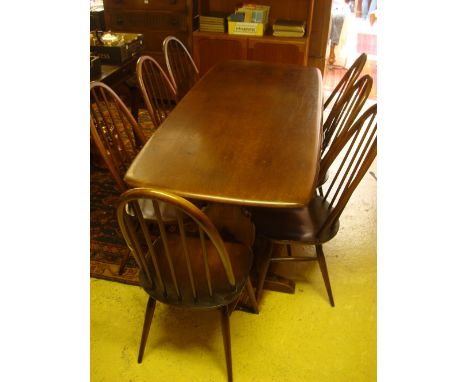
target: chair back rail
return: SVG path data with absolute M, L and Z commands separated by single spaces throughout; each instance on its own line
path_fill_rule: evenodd
M 144 101 L 153 123 L 156 128 L 161 124 L 173 109 L 178 100 L 176 95 L 176 91 L 169 78 L 156 60 L 149 56 L 142 56 L 137 60 L 136 70 L 138 81 Z
M 180 100 L 200 78 L 199 71 L 192 57 L 182 42 L 174 36 L 167 36 L 163 42 L 163 47 L 167 68 L 169 76 Z
M 146 140 L 137 123 L 126 106 L 116 93 L 106 84 L 99 82 L 92 82 L 90 88 L 90 121 L 91 137 L 117 184 L 121 192 L 125 191 L 127 188 L 123 181 L 123 177 L 128 167 L 135 157 L 139 150 Z
M 220 287 L 220 276 L 224 285 L 220 288 L 224 291 L 229 290 L 236 291 L 236 283 L 230 259 L 224 243 L 215 226 L 205 214 L 189 201 L 175 195 L 159 190 L 139 188 L 127 191 L 122 195 L 117 214 L 120 227 L 125 239 L 145 277 L 149 282 L 149 287 L 159 290 L 166 303 L 184 303 L 190 305 L 197 305 L 200 295 L 213 297 L 216 292 L 215 287 Z M 160 207 L 161 203 L 170 204 L 177 212 L 177 230 L 164 224 Z M 152 222 L 144 218 L 138 200 L 147 199 L 152 201 L 157 223 L 157 231 L 151 229 Z M 217 273 L 213 274 L 213 264 L 218 264 Z M 224 276 L 219 274 L 219 268 L 223 269 Z M 192 301 L 184 301 L 189 295 Z M 194 242 L 198 243 L 194 249 Z
M 324 198 L 329 204 L 328 208 L 330 212 L 326 222 L 321 229 L 322 231 L 328 228 L 336 222 L 339 218 L 351 196 L 371 165 L 377 154 L 377 103 L 365 111 L 349 129 L 342 131 L 340 135 L 336 138 L 323 160 L 324 166 L 329 168 L 334 161 L 339 162 L 338 166 L 330 182 L 324 185 L 325 190 L 324 194 Z
M 330 106 L 332 107 L 335 103 L 339 101 L 349 88 L 353 85 L 360 75 L 364 67 L 367 60 L 367 55 L 363 52 L 355 61 L 350 67 L 329 96 L 324 103 L 323 110 Z
M 334 104 L 329 116 L 323 126 L 322 157 L 323 158 L 334 139 L 344 130 L 350 127 L 356 119 L 364 106 L 372 89 L 373 80 L 368 74 L 362 77 L 351 87 L 348 90 L 338 102 Z M 321 163 L 321 172 L 325 170 Z

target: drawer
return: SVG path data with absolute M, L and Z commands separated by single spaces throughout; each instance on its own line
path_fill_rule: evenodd
M 189 46 L 187 44 L 188 37 L 187 33 L 183 33 L 179 32 L 177 33 L 154 31 L 142 31 L 143 35 L 144 47 L 144 51 L 151 51 L 162 52 L 162 44 L 164 39 L 169 35 L 175 36 L 176 37 L 183 42 L 185 46 Z
M 114 8 L 138 10 L 158 10 L 181 11 L 186 11 L 186 0 L 104 0 L 104 8 L 107 9 Z
M 186 16 L 180 13 L 166 12 L 143 12 L 121 11 L 115 10 L 115 11 L 107 13 L 106 23 L 108 29 L 118 31 L 132 31 L 142 33 L 146 30 L 185 31 L 187 31 Z

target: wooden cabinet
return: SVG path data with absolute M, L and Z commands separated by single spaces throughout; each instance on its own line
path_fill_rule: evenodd
M 197 31 L 197 15 L 212 11 L 231 13 L 244 1 L 240 0 L 104 0 L 106 26 L 108 30 L 119 32 L 135 32 L 144 34 L 145 47 L 144 54 L 149 54 L 163 64 L 162 42 L 167 35 L 174 35 L 181 40 L 192 54 L 202 74 L 217 63 L 227 59 L 247 59 L 272 62 L 295 63 L 302 65 L 312 64 L 323 70 L 330 17 L 331 0 L 257 0 L 253 2 L 270 6 L 270 27 L 262 37 L 233 35 Z M 306 32 L 303 38 L 282 38 L 272 36 L 271 26 L 277 18 L 301 19 L 306 20 Z
M 197 1 L 187 0 L 104 0 L 104 4 L 105 18 L 107 29 L 116 32 L 125 32 L 142 33 L 144 36 L 144 54 L 149 54 L 165 66 L 162 50 L 162 42 L 166 36 L 172 35 L 178 38 L 192 51 L 192 41 L 191 36 L 193 28 L 193 20 L 197 5 Z
M 269 27 L 262 37 L 252 36 L 230 35 L 226 33 L 207 32 L 193 31 L 193 53 L 194 59 L 202 75 L 215 64 L 228 59 L 243 59 L 304 65 L 308 64 L 309 49 L 314 5 L 314 0 L 293 0 L 289 1 L 279 0 L 258 0 L 254 3 L 270 6 Z M 306 20 L 306 31 L 304 37 L 300 38 L 272 37 L 271 26 L 278 18 Z M 198 11 L 200 15 L 217 12 L 233 13 L 242 1 L 236 0 L 199 0 L 199 6 Z

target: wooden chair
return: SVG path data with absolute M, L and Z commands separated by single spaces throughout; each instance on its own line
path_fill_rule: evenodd
M 305 261 L 318 260 L 331 306 L 335 306 L 322 245 L 330 240 L 339 232 L 339 218 L 355 189 L 368 170 L 377 154 L 377 104 L 367 110 L 348 130 L 344 130 L 334 141 L 326 155 L 322 160 L 324 167 L 329 168 L 331 163 L 337 161 L 338 167 L 332 180 L 328 183 L 324 196 L 316 195 L 305 208 L 278 209 L 261 208 L 251 209 L 252 217 L 258 234 L 267 238 L 272 245 L 267 260 L 260 270 L 257 291 L 257 301 L 260 296 L 269 266 L 272 261 Z M 289 253 L 286 257 L 272 256 L 274 244 L 279 254 L 282 246 L 291 244 L 314 245 L 316 250 L 316 256 L 293 256 Z
M 212 221 L 204 213 L 188 200 L 167 192 L 151 189 L 140 188 L 127 191 L 121 197 L 117 213 L 119 224 L 126 241 L 140 268 L 140 284 L 149 295 L 138 357 L 138 363 L 142 362 L 143 355 L 155 308 L 156 301 L 171 305 L 192 309 L 219 309 L 221 313 L 221 320 L 228 376 L 228 380 L 232 381 L 232 371 L 229 318 L 245 287 L 254 310 L 258 313 L 257 305 L 249 275 L 253 260 L 251 248 L 240 242 L 223 240 Z M 145 199 L 153 204 L 157 219 L 159 230 L 158 234 L 153 234 L 142 214 L 138 200 Z M 168 204 L 177 210 L 178 229 L 168 233 L 161 218 L 160 203 Z M 247 225 L 254 229 L 249 219 L 245 217 Z
M 329 107 L 333 107 L 334 103 L 338 102 L 348 89 L 353 85 L 360 75 L 364 67 L 367 60 L 367 55 L 364 53 L 362 53 L 349 68 L 343 77 L 333 90 L 324 103 L 323 109 L 325 110 Z
M 173 109 L 177 102 L 176 91 L 167 75 L 156 60 L 149 56 L 142 56 L 137 60 L 136 70 L 139 86 L 147 109 L 153 123 L 156 128 L 161 124 Z
M 125 173 L 141 147 L 147 141 L 134 118 L 118 95 L 107 85 L 96 81 L 91 83 L 90 88 L 90 124 L 91 138 L 99 154 L 112 176 L 120 193 L 127 190 L 128 188 L 123 180 Z M 123 273 L 124 268 L 129 256 L 129 251 L 121 260 L 119 270 L 119 274 Z
M 331 144 L 342 131 L 347 129 L 354 123 L 365 104 L 372 89 L 373 81 L 369 75 L 365 75 L 357 81 L 341 96 L 339 101 L 334 104 L 331 112 L 323 127 L 320 170 L 320 174 L 317 183 L 317 187 L 321 193 L 321 187 L 328 178 L 328 174 L 327 169 L 322 162 Z
M 185 95 L 200 78 L 199 71 L 192 57 L 182 42 L 174 36 L 167 36 L 163 42 L 163 48 L 168 72 L 171 79 L 172 83 L 176 90 L 179 100 L 183 98 Z
M 90 122 L 91 136 L 92 140 L 115 181 L 120 192 L 126 191 L 127 187 L 123 180 L 123 177 L 129 166 L 139 151 L 141 147 L 146 141 L 145 137 L 137 123 L 126 106 L 116 93 L 106 84 L 99 82 L 92 82 L 90 86 L 91 95 L 90 104 L 90 114 L 91 118 Z

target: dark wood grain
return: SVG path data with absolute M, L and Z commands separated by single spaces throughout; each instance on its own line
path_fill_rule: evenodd
M 210 201 L 259 206 L 290 207 L 306 205 L 314 193 L 321 143 L 322 82 L 320 72 L 316 68 L 246 61 L 228 61 L 215 67 L 202 78 L 181 101 L 143 148 L 126 173 L 125 180 L 131 187 L 153 187 L 170 191 L 185 197 Z

